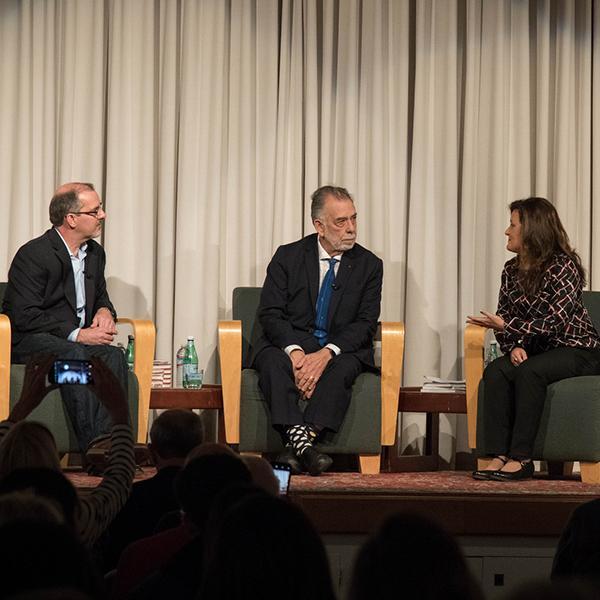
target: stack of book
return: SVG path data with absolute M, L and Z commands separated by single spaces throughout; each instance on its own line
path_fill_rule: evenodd
M 172 386 L 172 365 L 169 361 L 161 360 L 153 360 L 152 383 L 152 388 L 168 388 Z
M 425 376 L 423 385 L 420 392 L 449 393 L 464 393 L 466 390 L 465 380 L 453 380 L 445 379 L 429 376 Z

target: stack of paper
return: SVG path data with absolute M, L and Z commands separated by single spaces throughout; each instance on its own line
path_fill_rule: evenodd
M 153 360 L 152 383 L 152 388 L 167 388 L 172 386 L 172 366 L 169 361 L 161 360 Z
M 423 385 L 421 389 L 422 392 L 449 393 L 464 393 L 466 390 L 465 380 L 453 380 L 445 379 L 429 376 L 425 376 Z

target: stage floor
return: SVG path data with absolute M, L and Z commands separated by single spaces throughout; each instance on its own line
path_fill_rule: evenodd
M 600 496 L 600 485 L 582 484 L 577 477 L 550 480 L 547 476 L 541 475 L 530 481 L 514 483 L 475 481 L 466 471 L 434 471 L 436 472 L 386 473 L 375 475 L 362 475 L 355 473 L 327 473 L 319 477 L 293 476 L 291 481 L 290 498 L 305 510 L 320 532 L 326 534 L 363 534 L 372 532 L 386 516 L 401 510 L 408 510 L 432 517 L 454 535 L 558 536 L 572 511 L 576 506 Z M 101 479 L 74 472 L 66 473 L 77 487 L 83 490 L 97 486 Z M 136 476 L 136 481 L 154 475 L 154 469 L 147 468 Z

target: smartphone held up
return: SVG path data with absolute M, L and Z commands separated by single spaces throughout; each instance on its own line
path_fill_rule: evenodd
M 274 473 L 279 483 L 279 495 L 284 496 L 288 494 L 291 474 L 291 468 L 288 464 L 282 463 L 272 462 L 271 464 Z
M 53 364 L 48 375 L 49 382 L 53 384 L 63 385 L 67 384 L 86 385 L 94 383 L 93 382 L 91 361 L 75 359 L 57 359 Z

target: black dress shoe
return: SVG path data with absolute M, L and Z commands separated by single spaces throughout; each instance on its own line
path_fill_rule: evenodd
M 498 472 L 498 469 L 481 469 L 473 472 L 472 477 L 477 480 L 492 480 L 492 475 Z M 503 456 L 495 456 L 493 460 L 499 459 L 502 463 L 502 467 L 509 460 Z
M 289 465 L 291 469 L 291 474 L 301 474 L 303 470 L 303 467 L 300 460 L 297 456 L 294 451 L 291 447 L 287 447 L 284 451 L 277 456 L 276 461 L 282 463 Z
M 490 480 L 492 479 L 492 475 L 498 472 L 499 471 L 487 469 L 483 469 L 481 470 L 477 470 L 472 473 L 472 478 L 476 480 Z
M 312 446 L 304 450 L 300 458 L 303 465 L 310 475 L 315 476 L 319 475 L 328 469 L 331 465 L 333 461 L 328 455 L 319 452 Z
M 521 468 L 517 471 L 513 472 L 497 471 L 492 474 L 490 478 L 496 481 L 519 481 L 533 478 L 535 468 L 534 467 L 533 461 L 521 461 Z

